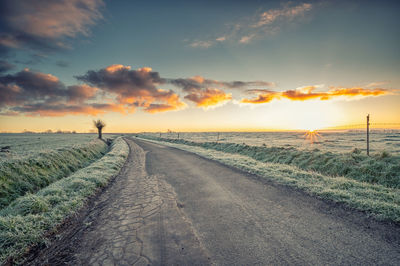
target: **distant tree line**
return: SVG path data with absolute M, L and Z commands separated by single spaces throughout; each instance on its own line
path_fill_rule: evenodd
M 30 134 L 38 134 L 36 133 L 43 134 L 74 134 L 78 133 L 74 130 L 73 131 L 63 130 L 51 131 L 53 130 L 50 129 L 46 130 L 42 132 L 35 132 L 27 130 L 25 130 L 21 133 Z

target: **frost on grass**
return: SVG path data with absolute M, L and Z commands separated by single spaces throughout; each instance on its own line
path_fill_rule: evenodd
M 104 155 L 107 149 L 107 145 L 102 140 L 93 140 L 88 143 L 77 145 L 70 147 L 65 147 L 52 151 L 45 151 L 29 156 L 4 160 L 0 160 L 0 209 L 3 208 L 19 197 L 28 193 L 33 193 L 46 186 L 60 179 L 69 175 L 79 169 L 86 166 L 91 162 L 99 158 Z
M 12 257 L 17 260 L 31 246 L 45 241 L 43 238 L 44 233 L 52 230 L 67 217 L 75 212 L 83 206 L 88 197 L 94 194 L 99 188 L 104 186 L 109 182 L 110 178 L 118 173 L 123 165 L 129 153 L 129 149 L 125 141 L 121 138 L 117 138 L 114 142 L 109 152 L 100 159 L 87 167 L 79 170 L 70 176 L 53 183 L 34 194 L 28 194 L 15 200 L 8 206 L 0 211 L 0 264 L 5 262 L 7 258 Z
M 45 153 L 65 148 L 78 147 L 86 144 L 97 138 L 97 135 L 93 134 L 55 134 L 33 133 L 28 134 L 4 133 L 0 133 L 0 147 L 9 147 L 6 152 L 0 152 L 0 161 L 12 159 L 20 159 L 35 156 L 41 153 Z M 108 134 L 107 133 L 106 138 L 114 138 L 117 136 Z
M 292 165 L 305 170 L 309 170 L 330 176 L 344 176 L 359 181 L 377 184 L 392 188 L 400 188 L 400 156 L 396 155 L 390 155 L 390 153 L 384 151 L 376 154 L 370 157 L 362 154 L 356 149 L 349 153 L 337 153 L 321 151 L 317 149 L 313 151 L 282 147 L 249 146 L 251 145 L 232 143 L 202 142 L 195 142 L 186 140 L 158 138 L 151 137 L 149 138 L 174 143 L 200 147 L 210 150 L 215 150 L 235 154 L 241 154 L 262 162 L 268 162 Z
M 358 210 L 364 211 L 378 219 L 393 221 L 400 224 L 400 190 L 397 188 L 392 188 L 381 185 L 364 182 L 341 176 L 329 176 L 314 171 L 304 170 L 296 166 L 286 164 L 271 162 L 264 162 L 250 157 L 250 156 L 229 152 L 224 152 L 206 148 L 162 141 L 152 140 L 151 141 L 161 144 L 192 152 L 209 159 L 215 160 L 225 164 L 274 181 L 274 182 L 298 188 L 312 195 L 344 204 Z

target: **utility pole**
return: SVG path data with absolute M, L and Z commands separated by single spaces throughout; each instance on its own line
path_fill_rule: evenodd
M 370 116 L 368 113 L 367 118 L 367 156 L 369 156 L 369 127 L 370 125 L 369 120 Z

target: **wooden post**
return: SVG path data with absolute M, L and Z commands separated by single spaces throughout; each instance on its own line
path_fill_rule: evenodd
M 370 116 L 368 113 L 367 118 L 367 156 L 369 156 L 369 124 L 370 126 L 369 120 Z
M 177 139 L 179 140 L 179 133 L 178 131 Z
M 219 135 L 220 133 L 218 131 L 217 136 L 217 143 L 219 140 Z
M 161 131 L 159 134 L 159 138 L 161 138 Z

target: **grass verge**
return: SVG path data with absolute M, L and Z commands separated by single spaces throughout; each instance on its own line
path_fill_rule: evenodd
M 28 194 L 19 198 L 11 203 L 9 206 L 0 211 L 0 263 L 4 263 L 6 260 L 11 258 L 18 263 L 22 255 L 27 252 L 32 245 L 44 243 L 43 234 L 55 228 L 65 219 L 74 213 L 82 207 L 89 196 L 93 195 L 99 188 L 104 186 L 108 183 L 110 179 L 118 173 L 126 160 L 129 153 L 129 147 L 123 139 L 119 136 L 113 143 L 110 151 L 100 159 L 87 167 L 79 170 L 70 176 L 53 183 L 34 194 Z
M 173 143 L 182 144 L 220 151 L 228 153 L 245 155 L 259 161 L 292 165 L 302 169 L 318 172 L 325 175 L 334 176 L 341 176 L 353 179 L 359 181 L 382 185 L 391 188 L 400 188 L 400 156 L 396 156 L 384 151 L 373 156 L 368 156 L 361 154 L 360 150 L 356 149 L 349 153 L 339 154 L 340 153 L 324 152 L 316 149 L 311 152 L 304 150 L 298 150 L 294 148 L 255 146 L 251 146 L 243 144 L 208 142 L 196 142 L 176 139 L 156 138 L 146 136 L 142 136 L 147 139 L 153 139 Z
M 107 145 L 102 141 L 97 139 L 85 144 L 79 145 L 68 148 L 62 148 L 49 152 L 42 152 L 36 155 L 18 159 L 12 159 L 0 161 L 0 209 L 4 208 L 14 200 L 27 193 L 33 193 L 42 188 L 47 186 L 55 181 L 67 176 L 79 169 L 86 166 L 91 162 L 103 156 L 107 150 Z
M 334 177 L 321 174 L 314 171 L 307 171 L 294 166 L 278 163 L 264 162 L 251 158 L 250 156 L 207 149 L 202 147 L 154 140 L 150 141 L 195 153 L 203 157 L 218 161 L 224 164 L 235 167 L 250 173 L 272 180 L 277 183 L 282 184 L 301 189 L 307 193 L 325 199 L 344 204 L 352 208 L 363 211 L 379 220 L 386 220 L 400 224 L 400 190 L 396 188 L 389 188 L 382 185 L 362 182 L 346 177 Z

